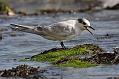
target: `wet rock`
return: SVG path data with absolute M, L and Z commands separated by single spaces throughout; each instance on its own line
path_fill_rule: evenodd
M 46 70 L 40 69 L 38 66 L 37 68 L 26 65 L 20 65 L 15 68 L 10 69 L 6 70 L 1 70 L 0 72 L 0 76 L 3 77 L 19 77 L 28 78 L 29 76 L 29 79 L 32 75 L 32 77 L 36 77 L 38 78 L 34 78 L 32 79 L 37 79 L 41 76 L 36 74 L 40 73 L 39 74 L 44 72 Z
M 106 9 L 111 10 L 115 10 L 119 9 L 119 4 L 116 5 L 111 7 L 107 7 Z
M 117 64 L 119 63 L 119 47 L 115 47 L 113 50 L 116 55 L 113 61 L 111 62 Z
M 89 61 L 85 61 L 80 57 L 88 55 L 92 55 L 103 52 L 104 50 L 98 46 L 97 45 L 89 44 L 84 44 L 82 45 L 78 45 L 71 48 L 64 49 L 62 48 L 55 48 L 48 50 L 45 51 L 39 54 L 33 56 L 28 59 L 28 60 L 37 61 L 48 61 L 54 64 L 55 65 L 69 67 L 67 66 L 72 67 L 89 67 L 97 65 L 89 62 L 91 61 L 87 62 Z
M 113 52 L 108 53 L 98 46 L 97 45 L 89 44 L 84 44 L 82 45 L 78 45 L 72 48 L 65 49 L 59 48 L 55 48 L 48 50 L 45 51 L 37 55 L 35 55 L 28 59 L 35 61 L 49 61 L 56 65 L 70 66 L 74 67 L 72 66 L 76 67 L 74 66 L 79 67 L 77 66 L 81 67 L 81 66 L 80 66 L 81 64 L 85 64 L 81 62 L 89 63 L 82 66 L 89 67 L 88 66 L 88 64 L 93 64 L 97 65 L 95 64 L 118 64 L 119 62 L 119 50 L 118 46 L 117 48 L 114 48 L 114 52 L 112 53 Z M 77 65 L 77 63 L 81 63 L 80 64 L 80 65 L 79 64 Z M 91 65 L 93 66 L 95 66 L 93 65 Z
M 116 49 L 115 47 L 113 51 L 115 52 L 111 53 L 107 53 L 107 52 L 102 53 L 98 53 L 94 55 L 93 55 L 89 58 L 85 57 L 87 58 L 81 59 L 82 60 L 87 61 L 98 64 L 118 64 L 119 62 L 119 48 L 117 46 Z
M 114 10 L 119 9 L 119 0 L 100 0 L 103 4 L 102 3 L 103 8 L 110 10 Z
M 27 14 L 28 13 L 24 12 L 19 11 L 19 12 L 16 13 L 20 15 L 26 16 Z
M 90 62 L 94 64 L 118 64 L 119 62 L 119 55 L 115 53 L 110 53 L 104 52 L 106 53 L 98 53 L 94 55 L 81 57 L 82 56 L 73 56 L 65 57 L 55 62 L 54 64 L 62 64 L 68 62 L 66 61 L 77 60 L 86 61 Z
M 68 62 L 66 61 L 77 60 L 86 61 L 90 62 L 94 64 L 118 64 L 119 62 L 119 49 L 118 47 L 114 48 L 113 52 L 114 51 L 115 52 L 111 53 L 103 52 L 90 55 L 91 56 L 87 55 L 89 56 L 83 56 L 82 58 L 82 55 L 80 56 L 81 55 L 77 56 L 79 55 L 72 56 L 68 56 L 61 59 L 55 62 L 54 64 L 62 64 Z
M 115 54 L 119 54 L 119 47 L 115 47 L 113 50 Z
M 96 54 L 92 56 L 89 58 L 82 59 L 88 61 L 89 61 L 93 63 L 100 64 L 112 64 L 112 62 L 115 58 L 116 55 L 113 53 L 99 53 L 101 54 Z

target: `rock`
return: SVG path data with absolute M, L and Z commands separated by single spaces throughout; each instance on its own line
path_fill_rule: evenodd
M 119 62 L 119 55 L 116 55 L 113 61 L 112 60 L 112 64 L 118 64 Z
M 69 67 L 87 67 L 96 66 L 95 62 L 94 64 L 87 61 L 83 61 L 82 57 L 81 59 L 80 57 L 88 55 L 93 55 L 99 53 L 104 52 L 104 50 L 98 46 L 97 45 L 89 44 L 84 44 L 82 45 L 77 45 L 71 48 L 64 49 L 62 48 L 55 48 L 48 50 L 45 51 L 33 56 L 28 59 L 25 60 L 37 61 L 48 62 L 54 63 L 52 64 L 55 65 Z
M 119 0 L 100 0 L 102 3 L 102 7 L 106 9 L 113 10 L 119 9 Z
M 114 51 L 113 53 L 108 53 L 106 52 L 102 53 L 98 53 L 94 55 L 93 55 L 89 58 L 85 57 L 87 58 L 81 59 L 87 61 L 98 64 L 118 64 L 119 62 L 119 47 L 115 47 L 117 48 L 114 48 L 113 52 Z
M 113 53 L 99 53 L 101 54 L 96 54 L 92 56 L 91 57 L 86 59 L 88 61 L 89 61 L 93 63 L 100 64 L 112 64 L 112 62 L 115 58 L 116 55 Z
M 30 58 L 29 59 L 29 60 L 36 61 L 47 61 L 51 62 L 55 65 L 64 66 L 77 67 L 81 67 L 81 65 L 82 63 L 84 68 L 84 66 L 86 67 L 90 67 L 91 65 L 91 63 L 93 67 L 94 66 L 93 64 L 97 65 L 98 64 L 118 64 L 119 62 L 119 49 L 118 47 L 113 50 L 115 52 L 111 53 L 112 52 L 108 53 L 98 46 L 97 45 L 89 44 L 84 44 L 82 45 L 78 45 L 72 48 L 65 49 L 59 48 L 55 48 L 48 50 L 45 51 L 37 55 L 35 55 Z M 86 63 L 87 63 L 88 61 L 88 64 L 83 64 Z M 88 65 L 89 63 L 90 65 Z
M 1 70 L 0 72 L 0 76 L 3 77 L 21 77 L 26 78 L 31 76 L 32 74 L 33 77 L 36 76 L 36 74 L 40 72 L 41 73 L 42 73 L 46 70 L 40 69 L 38 66 L 37 68 L 26 65 L 20 65 L 15 68 L 10 69 L 6 70 Z M 37 76 L 37 77 L 38 77 L 39 76 Z M 36 79 L 36 78 L 35 77 L 35 79 Z
M 119 47 L 115 47 L 114 49 L 113 47 L 113 50 L 115 54 L 119 54 Z
M 119 63 L 119 47 L 116 47 L 112 50 L 114 51 L 114 55 L 115 53 L 116 55 L 113 61 L 112 62 L 112 63 L 117 64 Z
M 105 8 L 111 10 L 115 10 L 119 9 L 119 4 L 116 5 L 111 7 L 110 7 Z

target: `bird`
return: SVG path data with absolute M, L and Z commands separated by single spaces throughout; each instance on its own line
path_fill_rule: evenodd
M 92 34 L 93 36 L 93 34 L 89 29 L 95 30 L 91 25 L 90 21 L 88 19 L 84 18 L 76 18 L 78 19 L 73 19 L 64 21 L 58 22 L 45 26 L 38 26 L 34 27 L 36 26 L 31 26 L 16 24 L 10 24 L 12 30 L 25 32 L 30 33 L 36 34 L 39 35 L 44 38 L 50 40 L 55 41 L 59 41 L 61 46 L 61 47 L 65 49 L 66 48 L 63 42 L 67 40 L 70 40 L 75 37 L 79 35 L 85 30 L 86 30 Z

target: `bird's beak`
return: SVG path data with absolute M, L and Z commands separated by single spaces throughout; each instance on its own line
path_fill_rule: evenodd
M 87 28 L 93 29 L 91 30 L 96 30 L 94 28 L 90 26 L 86 26 L 86 30 L 89 31 L 93 36 L 93 33 Z
M 87 27 L 93 30 L 96 30 L 91 26 L 89 26 Z

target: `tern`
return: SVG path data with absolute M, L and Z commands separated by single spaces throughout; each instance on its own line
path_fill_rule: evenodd
M 72 39 L 73 38 L 79 35 L 85 30 L 89 31 L 93 36 L 93 34 L 89 29 L 89 28 L 93 30 L 96 30 L 92 27 L 91 26 L 90 21 L 84 18 L 77 18 L 79 19 L 72 20 L 68 20 L 59 22 L 46 26 L 40 26 L 34 27 L 36 26 L 30 26 L 15 24 L 10 24 L 12 29 L 13 30 L 20 31 L 24 32 L 31 33 L 39 35 L 44 38 L 50 40 L 56 41 L 60 41 L 60 46 L 61 44 L 62 48 L 66 48 L 63 42 L 63 41 Z

